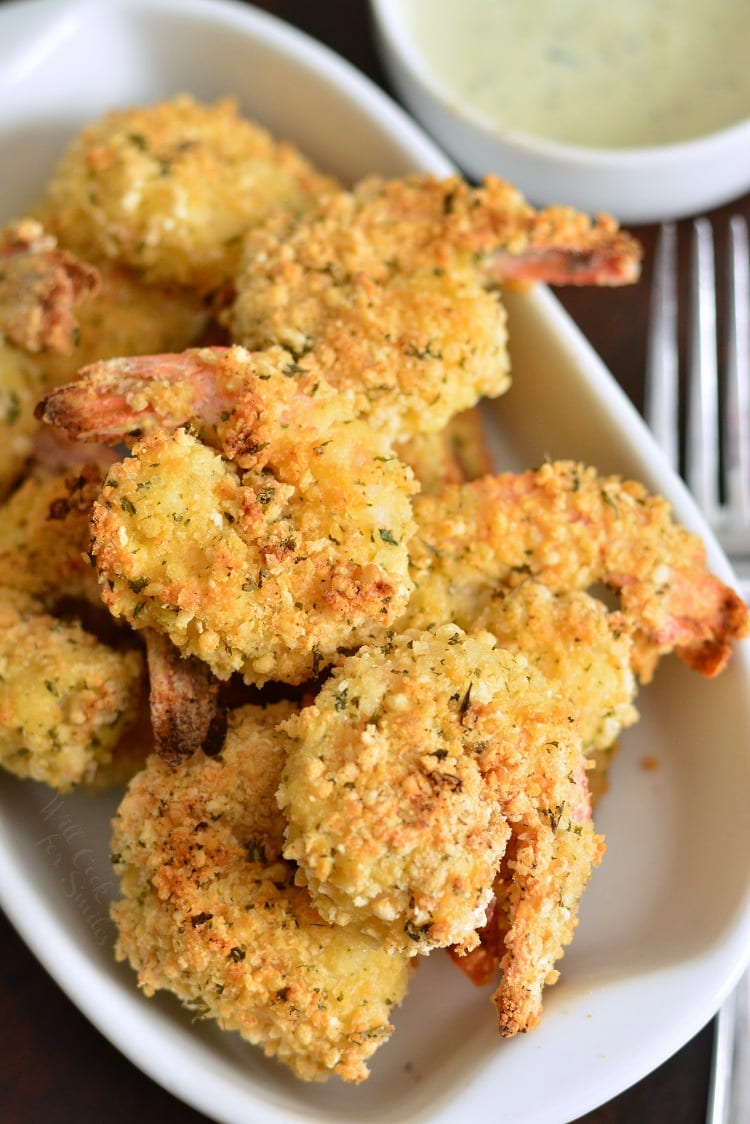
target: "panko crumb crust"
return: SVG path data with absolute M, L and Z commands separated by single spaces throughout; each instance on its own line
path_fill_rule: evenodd
M 496 651 L 489 634 L 469 637 L 450 625 L 433 633 L 410 632 L 390 638 L 384 646 L 363 648 L 334 671 L 313 704 L 285 725 L 295 744 L 285 770 L 279 797 L 289 819 L 285 856 L 298 862 L 320 912 L 335 923 L 357 922 L 391 949 L 414 954 L 457 943 L 471 948 L 490 899 L 492 882 L 510 832 L 482 769 L 482 756 L 488 745 L 507 737 L 513 726 L 496 702 L 523 678 L 525 661 L 517 669 L 512 658 Z
M 237 295 L 227 320 L 234 339 L 255 350 L 278 344 L 302 357 L 312 351 L 329 370 L 332 383 L 351 400 L 356 413 L 395 439 L 443 429 L 455 414 L 474 405 L 482 395 L 496 396 L 507 389 L 509 381 L 505 312 L 496 293 L 488 292 L 473 256 L 443 208 L 456 183 L 423 180 L 363 186 L 326 197 L 312 216 L 294 220 L 282 216 L 251 233 L 245 242 L 244 263 L 237 280 Z
M 101 258 L 137 269 L 149 284 L 178 283 L 204 292 L 232 279 L 240 251 L 242 235 L 277 209 L 303 210 L 336 182 L 318 172 L 290 145 L 273 139 L 265 129 L 241 116 L 234 100 L 226 98 L 206 106 L 185 94 L 155 105 L 114 111 L 86 128 L 73 140 L 49 184 L 44 215 L 62 242 L 85 257 Z
M 234 459 L 230 461 L 184 428 L 171 433 L 158 429 L 133 449 L 132 455 L 111 469 L 94 509 L 92 548 L 106 605 L 137 628 L 150 626 L 166 633 L 183 653 L 204 659 L 220 679 L 239 671 L 248 683 L 261 684 L 270 679 L 300 684 L 336 660 L 340 649 L 354 647 L 387 627 L 404 608 L 411 589 L 406 545 L 413 530 L 410 497 L 415 488 L 411 472 L 393 455 L 387 442 L 353 417 L 347 403 L 323 381 L 313 364 L 298 365 L 283 351 L 256 358 L 238 348 L 222 354 L 221 362 L 238 365 L 243 379 L 235 407 L 221 416 L 216 442 Z M 214 352 L 198 352 L 200 361 L 213 362 Z
M 633 666 L 642 682 L 649 682 L 660 657 L 673 650 L 691 667 L 711 677 L 719 672 L 731 654 L 731 640 L 749 634 L 750 619 L 742 598 L 708 570 L 703 542 L 673 519 L 669 503 L 661 496 L 650 494 L 642 484 L 615 476 L 601 476 L 595 468 L 571 461 L 556 461 L 522 473 L 502 473 L 465 484 L 448 486 L 434 495 L 417 496 L 413 507 L 418 530 L 409 547 L 414 592 L 400 627 L 424 627 L 432 622 L 451 620 L 468 628 L 498 588 L 513 587 L 530 576 L 557 592 L 586 589 L 602 581 L 618 594 L 623 621 L 633 634 Z
M 285 701 L 266 708 L 247 706 L 233 712 L 223 752 L 212 759 L 199 752 L 176 770 L 154 756 L 132 782 L 114 822 L 113 861 L 120 876 L 123 896 L 111 909 L 118 930 L 117 957 L 130 961 L 147 996 L 162 988 L 173 992 L 197 1017 L 215 1019 L 222 1028 L 235 1031 L 287 1065 L 303 1080 L 324 1080 L 333 1074 L 351 1083 L 368 1076 L 367 1059 L 392 1034 L 391 1014 L 405 994 L 409 972 L 409 957 L 389 954 L 355 925 L 331 926 L 317 914 L 305 889 L 295 885 L 295 867 L 281 857 L 285 822 L 274 799 L 286 757 L 288 739 L 277 727 L 293 710 Z
M 118 740 L 137 719 L 144 663 L 138 651 L 118 651 L 98 641 L 74 621 L 62 621 L 47 614 L 39 603 L 24 595 L 6 589 L 0 591 L 0 763 L 17 776 L 44 782 L 64 793 L 76 785 L 93 781 L 99 768 L 109 766 Z
M 475 624 L 493 634 L 500 647 L 523 654 L 561 696 L 575 718 L 587 758 L 612 746 L 623 729 L 633 724 L 638 716 L 634 704 L 638 684 L 633 669 L 633 638 L 620 613 L 608 611 L 602 601 L 582 591 L 555 593 L 541 582 L 528 578 L 513 589 L 499 589 Z

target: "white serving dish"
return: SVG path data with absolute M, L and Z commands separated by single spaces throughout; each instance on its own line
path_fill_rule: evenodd
M 648 223 L 694 215 L 732 200 L 750 190 L 750 118 L 712 134 L 688 141 L 651 147 L 623 149 L 590 148 L 556 142 L 502 127 L 448 90 L 426 66 L 408 33 L 402 0 L 371 0 L 373 20 L 384 65 L 398 97 L 467 174 L 477 180 L 494 173 L 517 185 L 536 204 L 566 203 L 589 212 L 608 211 L 627 223 Z M 502 51 L 497 63 L 502 66 Z
M 710 684 L 669 660 L 642 698 L 642 722 L 627 733 L 599 819 L 610 849 L 584 900 L 581 924 L 538 1030 L 505 1043 L 497 1038 L 488 992 L 473 989 L 442 955 L 423 963 L 389 1042 L 374 1058 L 372 1078 L 360 1087 L 304 1085 L 235 1036 L 195 1023 L 168 995 L 148 1001 L 138 992 L 130 969 L 113 962 L 107 904 L 117 889 L 108 862 L 108 834 L 117 795 L 59 797 L 40 786 L 4 776 L 0 782 L 0 903 L 33 952 L 88 1018 L 132 1061 L 178 1097 L 224 1124 L 354 1121 L 457 1124 L 486 1117 L 496 1124 L 560 1124 L 596 1107 L 655 1068 L 706 1023 L 738 977 L 750 953 L 750 823 L 745 804 L 750 785 L 750 657 L 741 651 L 721 679 Z M 30 0 L 0 7 L 0 155 L 4 170 L 0 199 L 0 221 L 35 199 L 61 148 L 79 125 L 112 106 L 157 99 L 185 89 L 204 99 L 234 92 L 246 111 L 296 142 L 318 163 L 351 180 L 369 172 L 450 171 L 447 160 L 382 93 L 330 52 L 264 14 L 220 0 L 121 0 L 105 3 Z M 712 565 L 727 578 L 731 572 L 683 487 L 669 470 L 633 408 L 550 293 L 539 287 L 531 296 L 509 298 L 516 383 L 510 393 L 487 409 L 500 460 L 511 467 L 538 463 L 546 455 L 575 457 L 638 477 L 673 500 L 679 518 L 709 538 Z M 656 771 L 641 767 L 645 757 L 656 759 Z

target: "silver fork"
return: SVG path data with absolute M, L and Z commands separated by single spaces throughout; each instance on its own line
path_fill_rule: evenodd
M 680 450 L 678 351 L 677 343 L 678 309 L 676 279 L 677 231 L 672 223 L 662 227 L 655 262 L 646 382 L 645 417 L 674 469 L 684 468 L 684 477 L 695 499 L 736 568 L 745 596 L 750 596 L 750 276 L 747 223 L 737 215 L 729 223 L 728 312 L 725 409 L 721 413 L 719 407 L 716 319 L 716 288 L 712 226 L 707 218 L 696 219 L 693 226 L 690 352 L 688 356 L 685 448 Z
M 718 372 L 716 278 L 712 226 L 706 217 L 694 220 L 692 242 L 689 354 L 687 368 L 686 420 L 684 449 L 680 450 L 678 330 L 678 304 L 676 282 L 677 238 L 674 224 L 663 225 L 655 258 L 646 378 L 645 418 L 674 469 L 682 471 L 697 503 L 733 563 L 744 597 L 750 600 L 750 271 L 747 224 L 741 216 L 730 219 L 727 288 L 728 295 L 724 407 L 721 411 Z M 715 1026 L 707 1124 L 736 1124 L 750 1120 L 750 971 L 720 1008 Z

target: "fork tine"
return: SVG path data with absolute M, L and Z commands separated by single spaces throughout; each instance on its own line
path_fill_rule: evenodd
M 732 524 L 750 524 L 750 266 L 747 222 L 740 216 L 734 216 L 729 223 L 729 272 L 730 314 L 727 345 L 727 379 L 726 427 L 727 445 L 726 474 L 729 512 Z
M 676 284 L 676 228 L 674 223 L 667 223 L 662 227 L 656 250 L 652 285 L 646 370 L 644 414 L 648 425 L 675 471 L 679 470 L 678 363 L 677 326 L 678 320 Z
M 719 505 L 718 450 L 719 443 L 716 332 L 716 301 L 713 238 L 710 222 L 706 219 L 696 219 L 693 225 L 693 285 L 691 297 L 691 342 L 688 371 L 687 438 L 685 469 L 687 482 L 698 505 L 709 520 L 714 520 Z

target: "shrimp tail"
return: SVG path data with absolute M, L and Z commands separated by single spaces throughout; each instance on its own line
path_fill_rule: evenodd
M 211 673 L 206 664 L 194 657 L 183 658 L 170 640 L 149 628 L 146 632 L 147 653 L 150 687 L 150 706 L 152 726 L 158 755 L 169 764 L 177 764 L 200 749 L 208 756 L 214 755 L 221 748 L 226 732 L 227 719 L 226 710 L 219 702 L 219 682 Z
M 621 229 L 610 215 L 599 215 L 592 219 L 570 207 L 552 206 L 537 211 L 526 202 L 513 187 L 494 177 L 489 177 L 475 193 L 478 203 L 477 211 L 485 221 L 476 224 L 488 252 L 484 265 L 486 280 L 497 283 L 508 281 L 540 281 L 555 285 L 589 285 L 612 286 L 632 283 L 639 278 L 642 249 L 636 239 Z
M 222 380 L 222 360 L 228 348 L 213 347 L 189 350 L 180 354 L 150 355 L 118 358 L 96 362 L 82 369 L 78 380 L 55 389 L 42 398 L 36 408 L 36 417 L 62 430 L 73 440 L 118 443 L 126 437 L 140 436 L 158 426 L 171 431 L 198 417 L 208 424 L 215 423 L 236 401 L 236 392 Z
M 706 637 L 702 637 L 690 644 L 676 648 L 676 653 L 686 665 L 708 678 L 713 678 L 721 672 L 732 654 L 731 640 L 745 637 L 748 632 L 748 618 L 747 607 L 744 600 L 731 588 L 717 582 L 717 601 L 712 622 L 712 633 Z
M 636 250 L 634 240 L 620 231 L 610 243 L 585 249 L 568 248 L 552 245 L 545 248 L 529 248 L 519 253 L 496 251 L 487 262 L 486 276 L 503 282 L 512 281 L 541 282 L 557 286 L 618 286 L 637 282 L 640 271 L 640 255 Z

